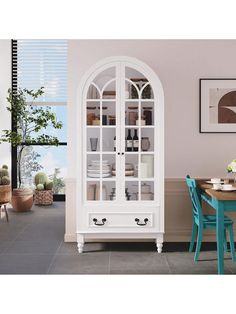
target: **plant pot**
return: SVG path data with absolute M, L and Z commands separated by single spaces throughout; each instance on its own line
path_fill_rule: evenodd
M 13 189 L 11 203 L 15 211 L 20 212 L 27 212 L 31 210 L 33 203 L 33 191 L 30 189 Z
M 9 185 L 0 185 L 0 204 L 8 203 L 11 202 L 11 186 Z
M 45 190 L 39 191 L 41 190 L 35 190 L 34 195 L 34 201 L 35 205 L 44 205 L 42 206 L 51 205 L 53 202 L 53 191 L 51 190 Z

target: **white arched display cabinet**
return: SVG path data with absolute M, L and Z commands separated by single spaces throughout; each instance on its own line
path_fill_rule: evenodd
M 76 190 L 77 234 L 78 251 L 82 254 L 84 243 L 90 239 L 110 240 L 115 239 L 148 239 L 156 241 L 158 253 L 162 251 L 164 228 L 164 98 L 162 85 L 158 77 L 150 67 L 137 59 L 123 56 L 107 58 L 92 66 L 82 79 L 78 93 L 79 101 L 77 108 L 77 141 L 78 145 L 77 154 L 77 186 Z M 127 140 L 129 132 L 132 138 Z

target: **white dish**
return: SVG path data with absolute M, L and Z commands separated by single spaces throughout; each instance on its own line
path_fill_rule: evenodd
M 221 188 L 220 191 L 225 192 L 231 192 L 236 191 L 236 188 L 234 187 L 230 188 L 232 189 L 225 189 Z
M 220 184 L 224 183 L 224 181 L 216 182 L 209 181 L 205 181 L 206 183 L 213 184 Z
M 100 160 L 92 160 L 91 163 L 93 164 L 97 164 L 95 165 L 100 164 Z M 107 160 L 102 160 L 102 164 L 109 164 L 109 161 Z
M 100 170 L 100 165 L 97 166 L 93 165 L 88 165 L 87 169 L 90 170 Z M 110 170 L 110 166 L 108 165 L 105 166 L 104 164 L 102 167 L 102 170 Z
M 95 174 L 97 173 L 91 174 L 88 173 L 87 176 L 93 178 L 100 178 L 100 174 Z M 109 177 L 112 175 L 109 173 L 107 174 L 102 174 L 101 176 L 102 178 Z
M 109 169 L 105 170 L 101 170 L 103 171 L 97 170 L 87 170 L 88 173 L 101 173 L 99 172 L 104 173 L 111 173 L 111 170 Z

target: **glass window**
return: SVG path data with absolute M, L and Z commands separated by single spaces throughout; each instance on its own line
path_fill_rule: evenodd
M 52 146 L 39 145 L 25 146 L 22 157 L 21 181 L 23 187 L 28 187 L 35 188 L 34 183 L 34 176 L 39 171 L 45 172 L 54 183 L 54 194 L 65 194 L 66 160 L 67 124 L 67 40 L 24 40 L 13 41 L 13 57 L 14 61 L 13 72 L 13 88 L 18 88 L 32 90 L 37 90 L 44 86 L 44 94 L 35 100 L 34 106 L 39 106 L 43 108 L 49 106 L 51 111 L 55 113 L 58 121 L 61 121 L 63 125 L 62 129 L 54 129 L 51 124 L 46 128 L 38 132 L 31 133 L 31 137 L 35 138 L 40 135 L 44 134 L 57 137 L 60 143 L 58 147 Z M 16 186 L 16 177 L 14 175 L 13 186 Z M 16 149 L 13 148 L 13 154 L 16 154 Z M 31 99 L 26 100 L 31 101 Z
M 36 133 L 34 132 L 31 133 L 32 137 L 36 137 L 40 135 L 45 134 L 52 136 L 56 136 L 59 140 L 61 142 L 67 142 L 67 107 L 65 106 L 50 106 L 50 111 L 56 114 L 57 120 L 62 122 L 63 126 L 61 129 L 56 129 L 54 128 L 50 125 L 46 128 Z
M 21 173 L 22 187 L 29 187 L 33 189 L 35 188 L 34 181 L 34 177 L 36 173 L 40 171 L 45 172 L 48 176 L 50 180 L 53 180 L 54 184 L 53 190 L 55 194 L 65 194 L 65 189 L 66 165 L 66 146 L 60 146 L 56 147 L 52 146 L 38 146 L 25 146 L 22 154 Z

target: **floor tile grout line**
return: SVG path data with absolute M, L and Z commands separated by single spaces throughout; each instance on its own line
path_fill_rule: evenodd
M 164 255 L 165 259 L 169 272 L 169 274 L 173 273 L 171 272 L 171 268 L 166 255 L 164 252 Z
M 47 271 L 46 274 L 49 274 L 49 272 L 51 269 L 55 259 L 56 259 L 57 255 L 57 253 L 61 247 L 64 242 L 63 240 L 62 240 L 55 253 L 52 258 L 51 263 L 50 263 Z
M 230 274 L 234 274 L 234 273 L 230 266 L 226 265 L 225 266 L 225 271 L 226 269 L 232 273 Z
M 28 223 L 16 236 L 11 242 L 10 240 L 9 246 L 3 249 L 3 250 L 0 254 L 0 255 L 3 254 L 8 254 L 6 253 L 5 253 L 7 249 L 11 247 L 20 235 L 20 234 L 24 232 L 25 230 L 29 225 Z
M 108 274 L 110 274 L 111 270 L 110 264 L 111 258 L 111 250 L 109 250 L 109 254 L 108 265 Z

